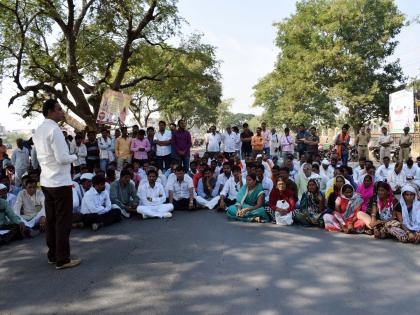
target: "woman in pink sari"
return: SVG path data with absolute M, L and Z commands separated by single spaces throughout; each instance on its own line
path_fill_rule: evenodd
M 362 198 L 363 202 L 360 210 L 365 213 L 370 200 L 373 196 L 374 194 L 374 185 L 373 181 L 372 176 L 367 174 L 364 178 L 363 181 L 358 187 L 356 191 Z

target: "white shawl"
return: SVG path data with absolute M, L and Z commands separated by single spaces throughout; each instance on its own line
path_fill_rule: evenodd
M 403 223 L 409 230 L 413 231 L 420 232 L 420 202 L 417 198 L 417 196 L 415 188 L 409 185 L 405 185 L 402 189 L 401 194 L 400 204 L 401 206 L 403 219 Z M 407 206 L 403 196 L 405 192 L 410 192 L 416 194 L 416 196 L 413 202 L 412 210 L 411 213 L 411 217 L 409 214 Z

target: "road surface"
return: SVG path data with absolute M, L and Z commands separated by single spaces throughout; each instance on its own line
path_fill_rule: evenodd
M 197 314 L 284 315 L 301 314 L 307 315 L 344 314 L 420 314 L 420 246 L 400 244 L 391 240 L 379 241 L 365 235 L 353 236 L 325 232 L 319 229 L 298 227 L 283 227 L 267 224 L 228 222 L 223 214 L 209 211 L 177 212 L 172 219 L 143 221 L 131 219 L 95 232 L 86 229 L 72 232 L 72 252 L 83 259 L 82 265 L 74 269 L 58 271 L 46 262 L 44 239 L 42 235 L 32 239 L 14 243 L 0 248 L 0 314 L 171 314 L 180 315 Z

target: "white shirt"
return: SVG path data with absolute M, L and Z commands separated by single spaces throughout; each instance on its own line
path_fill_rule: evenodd
M 418 169 L 417 165 L 413 164 L 414 165 L 410 168 L 406 165 L 408 164 L 404 164 L 403 169 L 404 173 L 409 177 L 413 177 L 413 179 L 416 175 L 417 167 Z
M 76 213 L 80 212 L 80 208 L 82 199 L 82 195 L 81 197 L 80 192 L 81 191 L 78 183 L 73 181 L 72 189 L 73 199 L 73 212 Z
M 52 187 L 71 186 L 72 184 L 71 171 L 71 164 L 77 159 L 77 155 L 70 155 L 68 147 L 63 134 L 60 129 L 57 123 L 49 119 L 45 119 L 35 132 L 33 139 L 37 152 L 37 157 L 42 170 L 40 178 L 41 185 L 45 187 Z
M 12 163 L 15 168 L 16 169 L 20 169 L 20 170 L 24 169 L 27 170 L 30 164 L 29 156 L 29 152 L 27 148 L 23 147 L 22 149 L 18 148 L 15 149 L 12 154 Z
M 293 153 L 294 151 L 294 141 L 293 136 L 289 134 L 288 136 L 284 135 L 281 136 L 280 139 L 281 148 L 283 152 L 289 152 Z
M 261 184 L 265 194 L 265 201 L 268 202 L 269 200 L 269 196 L 273 187 L 273 181 L 267 177 L 265 176 L 264 176 L 261 182 Z
M 113 147 L 113 142 L 111 138 L 107 137 L 106 139 L 102 137 L 101 136 L 98 140 L 98 144 L 100 151 L 100 159 L 106 159 L 110 161 L 112 161 L 114 160 L 114 156 L 113 152 L 115 149 L 115 147 Z
M 366 174 L 366 167 L 363 169 L 362 170 L 360 166 L 358 166 L 353 169 L 353 176 L 355 183 L 356 183 L 360 185 L 363 181 L 364 177 Z
M 73 163 L 74 166 L 79 166 L 83 164 L 86 164 L 87 149 L 85 145 L 83 143 L 78 146 L 77 146 L 75 142 L 72 142 L 70 145 L 70 154 L 74 154 L 77 156 L 77 160 L 74 162 Z
M 159 131 L 155 133 L 154 137 L 154 141 L 168 141 L 172 139 L 172 132 L 168 130 L 165 130 L 163 134 Z M 170 154 L 171 154 L 171 145 L 164 146 L 158 145 L 156 145 L 156 156 L 166 156 Z
M 140 205 L 147 206 L 155 206 L 159 205 L 164 204 L 166 200 L 166 196 L 164 188 L 162 184 L 158 182 L 156 182 L 153 188 L 150 185 L 148 181 L 145 182 L 139 186 L 137 194 L 140 200 Z
M 182 182 L 179 182 L 176 177 L 169 177 L 168 179 L 167 188 L 168 192 L 172 191 L 174 200 L 187 199 L 189 198 L 189 190 L 194 188 L 193 181 L 186 173 Z
M 240 151 L 241 149 L 242 141 L 241 143 L 240 135 L 239 133 L 235 133 L 235 149 L 236 151 Z
M 280 145 L 280 135 L 279 137 L 277 133 L 273 134 L 271 134 L 271 140 L 270 145 L 272 149 L 275 149 L 279 147 Z
M 387 180 L 393 191 L 395 191 L 397 186 L 401 187 L 400 188 L 404 187 L 407 183 L 406 178 L 406 174 L 402 171 L 398 174 L 397 175 L 395 171 L 393 171 L 388 175 Z
M 375 176 L 377 179 L 377 181 L 383 181 L 388 178 L 389 175 L 393 170 L 394 169 L 393 166 L 389 165 L 388 168 L 384 165 L 380 165 L 376 171 Z
M 320 175 L 325 176 L 327 179 L 328 180 L 334 177 L 334 169 L 330 164 L 327 169 L 327 170 L 324 169 L 322 165 L 320 167 Z
M 208 144 L 207 149 L 207 151 L 212 152 L 220 152 L 221 135 L 218 133 L 212 134 L 214 133 L 208 133 L 206 136 L 206 143 Z
M 93 187 L 87 191 L 84 196 L 82 201 L 80 213 L 85 214 L 102 214 L 106 213 L 111 210 L 111 203 L 109 195 L 107 191 L 105 190 L 100 193 L 98 193 L 96 189 Z
M 226 132 L 222 135 L 224 147 L 224 152 L 232 153 L 236 151 L 236 148 L 237 134 L 234 132 L 232 130 L 230 134 Z
M 226 197 L 231 200 L 236 200 L 237 193 L 238 193 L 241 188 L 240 184 L 240 180 L 239 182 L 235 182 L 233 175 L 226 181 L 226 182 L 223 187 L 222 192 L 219 194 Z M 243 184 L 245 183 L 243 182 L 242 182 Z
M 20 216 L 22 212 L 22 217 L 27 220 L 30 220 L 35 217 L 41 210 L 45 217 L 45 200 L 44 195 L 41 190 L 36 190 L 35 194 L 31 196 L 28 194 L 26 190 L 23 190 L 18 193 L 14 207 L 14 212 Z
M 220 186 L 224 186 L 227 181 L 234 176 L 231 174 L 229 178 L 222 172 L 221 174 L 217 176 L 217 180 L 215 186 L 215 191 L 216 189 L 218 193 L 220 190 Z

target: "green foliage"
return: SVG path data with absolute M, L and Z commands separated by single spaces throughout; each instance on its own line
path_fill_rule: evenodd
M 58 98 L 70 112 L 83 120 L 89 127 L 94 128 L 102 94 L 105 89 L 109 88 L 127 93 L 137 93 L 143 95 L 143 89 L 158 102 L 159 106 L 176 116 L 189 115 L 199 109 L 209 111 L 208 119 L 215 119 L 215 106 L 220 100 L 220 85 L 218 71 L 218 64 L 214 56 L 214 48 L 201 42 L 200 36 L 192 36 L 185 41 L 174 40 L 180 36 L 180 26 L 184 21 L 178 14 L 176 0 L 86 0 L 82 1 L 36 0 L 0 0 L 0 67 L 4 74 L 15 82 L 18 92 L 9 102 L 9 107 L 17 99 L 25 97 L 25 117 L 39 109 L 39 103 L 47 96 Z M 178 86 L 180 100 L 170 96 L 168 91 Z M 168 39 L 179 44 L 168 44 Z M 159 93 L 151 90 L 163 88 Z M 175 79 L 166 85 L 165 80 Z M 168 104 L 176 106 L 167 110 Z M 192 114 L 193 120 L 197 120 L 197 115 Z
M 394 38 L 400 31 L 404 23 L 404 17 L 391 0 L 307 0 L 297 2 L 295 14 L 276 25 L 278 32 L 276 43 L 281 50 L 274 71 L 262 79 L 255 87 L 255 105 L 263 106 L 272 118 L 272 122 L 284 123 L 295 126 L 299 123 L 329 125 L 334 124 L 335 115 L 343 106 L 347 111 L 349 124 L 358 125 L 377 117 L 388 119 L 388 94 L 398 89 L 404 80 L 399 61 L 389 62 L 388 58 L 392 55 L 397 44 Z
M 234 100 L 232 99 L 225 99 L 220 103 L 218 107 L 218 111 L 217 128 L 220 130 L 224 130 L 228 126 L 237 126 L 241 129 L 242 124 L 249 121 L 256 116 L 252 114 L 238 113 L 234 113 L 230 111 L 232 104 Z

